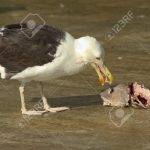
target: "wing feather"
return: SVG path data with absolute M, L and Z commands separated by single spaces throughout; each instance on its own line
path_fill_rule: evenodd
M 20 72 L 29 67 L 38 66 L 40 66 L 53 61 L 55 59 L 55 55 L 57 50 L 57 48 L 60 43 L 65 37 L 65 32 L 62 31 L 56 28 L 48 26 L 47 25 L 43 26 L 41 30 L 31 38 L 28 38 L 24 33 L 28 34 L 32 33 L 31 29 L 27 28 L 26 24 L 24 24 L 22 28 L 19 24 L 14 24 L 12 25 L 6 25 L 0 32 L 2 33 L 0 36 L 0 65 L 6 68 L 6 70 L 10 73 L 16 73 Z

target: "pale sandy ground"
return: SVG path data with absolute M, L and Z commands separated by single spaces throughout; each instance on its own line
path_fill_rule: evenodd
M 104 107 L 100 106 L 99 92 L 103 89 L 98 85 L 96 73 L 90 68 L 88 68 L 80 74 L 70 77 L 65 77 L 46 84 L 45 90 L 50 103 L 54 106 L 66 105 L 72 108 L 70 111 L 54 114 L 48 114 L 38 117 L 22 118 L 20 111 L 20 104 L 19 93 L 17 89 L 19 85 L 16 81 L 6 81 L 0 82 L 0 149 L 5 150 L 64 150 L 113 150 L 126 150 L 127 148 L 133 150 L 150 150 L 150 111 L 141 109 L 124 109 L 125 115 L 116 119 L 116 110 L 108 107 Z M 0 0 L 0 25 L 18 22 L 24 18 L 29 12 L 33 13 L 37 13 L 44 18 L 47 24 L 55 25 L 71 33 L 77 37 L 85 35 L 95 36 L 98 40 L 102 42 L 106 50 L 106 62 L 115 77 L 114 84 L 122 82 L 127 83 L 131 81 L 137 81 L 143 83 L 150 88 L 150 38 L 150 1 L 146 0 L 128 0 L 124 1 L 106 0 L 80 0 L 82 1 L 65 0 L 61 1 L 49 0 L 42 1 L 38 0 L 24 1 L 10 0 L 8 1 Z M 110 41 L 104 36 L 113 29 L 112 28 L 130 9 L 133 14 L 131 22 L 127 23 L 125 27 Z M 27 88 L 27 102 L 30 109 L 39 102 L 39 86 L 35 83 L 30 83 Z M 120 124 L 127 115 L 128 120 L 119 128 L 114 125 L 113 122 Z M 109 116 L 112 116 L 112 122 Z

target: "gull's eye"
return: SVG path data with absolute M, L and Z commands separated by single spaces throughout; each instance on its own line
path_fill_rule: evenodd
M 96 57 L 96 59 L 100 60 L 100 57 Z

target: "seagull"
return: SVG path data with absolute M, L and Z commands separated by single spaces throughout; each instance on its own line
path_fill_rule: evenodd
M 38 29 L 38 25 L 34 26 L 39 30 L 37 30 L 35 35 L 33 35 L 33 29 L 29 28 L 27 23 L 22 24 L 11 24 L 3 26 L 0 30 L 0 71 L 1 79 L 14 80 L 18 80 L 21 84 L 19 87 L 20 96 L 21 100 L 21 111 L 23 115 L 40 115 L 46 112 L 57 112 L 67 110 L 70 108 L 66 107 L 51 107 L 48 103 L 47 99 L 44 94 L 43 85 L 44 82 L 48 82 L 50 80 L 64 76 L 72 75 L 80 72 L 86 65 L 91 64 L 92 67 L 94 67 L 99 77 L 100 82 L 103 86 L 106 82 L 112 84 L 112 75 L 108 69 L 103 63 L 104 55 L 104 50 L 100 43 L 93 37 L 87 36 L 81 37 L 77 39 L 67 32 L 61 30 L 57 28 L 52 26 L 44 25 Z M 34 81 L 38 82 L 41 88 L 41 96 L 43 104 L 43 111 L 31 110 L 27 110 L 24 93 L 26 83 Z

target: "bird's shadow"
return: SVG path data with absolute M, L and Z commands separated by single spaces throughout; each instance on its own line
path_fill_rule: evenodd
M 48 102 L 50 105 L 50 106 L 54 107 L 67 106 L 71 108 L 79 107 L 84 106 L 98 105 L 102 105 L 103 103 L 102 98 L 101 100 L 100 95 L 87 95 L 85 96 L 78 96 L 62 97 L 52 98 L 48 98 Z M 37 103 L 42 99 L 40 98 L 33 98 L 31 101 L 35 103 Z

